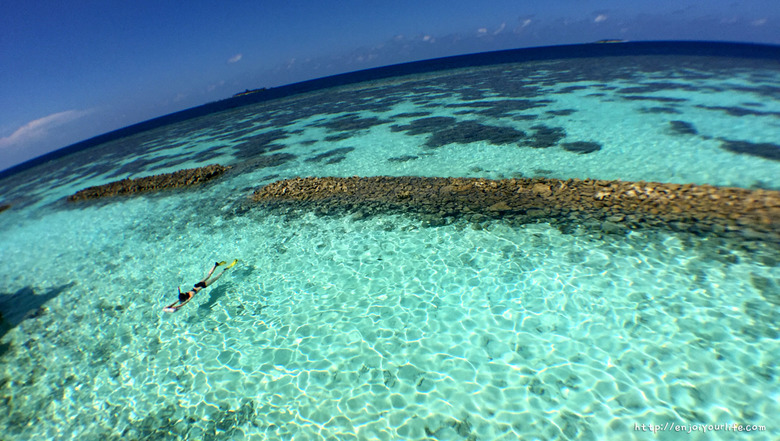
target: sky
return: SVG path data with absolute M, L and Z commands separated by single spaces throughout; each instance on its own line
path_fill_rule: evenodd
M 610 38 L 630 40 L 711 40 L 780 44 L 780 0 L 260 0 L 250 1 L 92 0 L 0 0 L 0 170 L 63 147 L 147 119 L 229 97 L 250 88 L 273 87 L 345 72 L 422 59 L 504 49 L 590 42 Z

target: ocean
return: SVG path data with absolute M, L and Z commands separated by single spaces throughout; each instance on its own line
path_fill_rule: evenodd
M 376 69 L 261 91 L 124 129 L 4 172 L 0 179 L 0 275 L 4 281 L 0 294 L 0 438 L 4 440 L 472 440 L 735 439 L 768 440 L 780 437 L 772 416 L 780 415 L 780 256 L 777 235 L 780 183 L 780 48 L 720 43 L 665 42 L 597 44 L 486 53 Z M 73 202 L 66 198 L 88 187 L 214 165 L 230 167 L 207 183 Z M 605 213 L 601 193 L 583 194 L 576 185 L 596 180 L 601 187 L 635 185 L 639 199 L 666 188 L 657 213 L 622 195 Z M 297 185 L 315 177 L 367 185 L 365 192 L 317 198 Z M 216 261 L 239 262 L 174 314 L 162 310 L 204 277 Z M 724 188 L 740 188 L 760 205 L 754 227 L 718 191 Z M 706 200 L 707 217 L 662 208 L 696 198 Z M 266 200 L 258 195 L 270 184 L 285 188 Z M 488 196 L 509 203 L 474 209 Z M 521 188 L 516 193 L 498 192 L 502 184 Z M 455 178 L 448 191 L 435 178 Z M 511 205 L 539 201 L 533 210 Z M 566 198 L 550 202 L 567 187 Z

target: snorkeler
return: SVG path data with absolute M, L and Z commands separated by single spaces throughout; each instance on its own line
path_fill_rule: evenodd
M 182 293 L 179 286 L 178 290 L 179 294 L 178 301 L 171 304 L 164 308 L 163 309 L 164 312 L 175 312 L 182 307 L 193 298 L 196 293 L 212 284 L 222 276 L 226 270 L 234 266 L 238 260 L 236 259 L 228 265 L 218 274 L 212 278 L 212 276 L 217 267 L 224 265 L 227 263 L 226 261 L 216 262 L 204 279 L 194 285 L 193 289 L 186 292 Z

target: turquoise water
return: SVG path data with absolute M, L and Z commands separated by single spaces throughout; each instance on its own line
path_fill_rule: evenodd
M 303 213 L 280 217 L 253 206 L 248 198 L 254 188 L 286 177 L 374 175 L 589 178 L 636 180 L 779 189 L 780 165 L 771 146 L 780 142 L 780 68 L 774 62 L 697 57 L 645 56 L 549 61 L 466 69 L 350 85 L 245 107 L 146 132 L 65 157 L 0 182 L 4 202 L 13 206 L 0 214 L 0 246 L 5 310 L 0 365 L 0 430 L 3 440 L 183 439 L 198 440 L 424 439 L 428 440 L 575 439 L 734 439 L 735 432 L 643 432 L 637 425 L 756 424 L 767 428 L 743 435 L 753 440 L 777 439 L 780 390 L 777 368 L 780 357 L 780 257 L 774 247 L 747 247 L 720 239 L 650 229 L 609 236 L 579 229 L 562 231 L 546 223 L 518 226 L 496 220 L 475 225 L 456 218 L 433 228 L 413 218 L 391 213 L 360 219 Z M 61 199 L 83 187 L 215 163 L 234 166 L 222 179 L 199 188 L 85 204 L 67 204 Z M 189 287 L 203 277 L 214 261 L 238 258 L 240 263 L 174 315 L 160 310 L 176 299 L 176 286 Z M 577 141 L 591 143 L 587 153 L 573 151 Z

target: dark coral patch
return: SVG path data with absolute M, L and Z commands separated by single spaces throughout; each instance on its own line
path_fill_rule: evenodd
M 697 129 L 691 123 L 683 121 L 676 120 L 669 122 L 671 132 L 675 134 L 682 135 L 698 135 Z
M 353 132 L 345 132 L 341 133 L 325 137 L 324 139 L 325 141 L 334 142 L 339 141 L 350 138 L 356 134 Z
M 399 157 L 394 157 L 388 158 L 389 163 L 390 162 L 407 162 L 407 161 L 419 159 L 419 157 L 417 156 L 408 155 L 404 155 Z
M 427 117 L 414 120 L 408 124 L 402 125 L 395 125 L 391 126 L 391 131 L 396 132 L 404 132 L 408 135 L 417 135 L 434 133 L 438 130 L 455 124 L 457 120 L 452 117 Z
M 721 140 L 721 148 L 739 154 L 746 154 L 776 161 L 780 161 L 780 145 L 769 143 L 753 143 L 745 141 Z
M 762 111 L 755 110 L 742 107 L 734 106 L 714 106 L 698 105 L 695 107 L 710 110 L 716 110 L 726 112 L 728 115 L 740 117 L 745 116 L 769 116 L 780 117 L 780 112 Z
M 652 82 L 646 83 L 637 86 L 628 87 L 617 90 L 618 93 L 627 94 L 643 94 L 664 91 L 674 90 L 691 91 L 695 91 L 699 90 L 697 87 L 682 83 L 666 82 Z
M 534 172 L 534 176 L 549 176 L 555 173 L 553 170 L 538 168 L 536 168 L 532 171 Z
M 320 127 L 324 127 L 330 131 L 347 132 L 362 130 L 368 129 L 372 127 L 388 123 L 389 121 L 380 119 L 376 117 L 361 117 L 357 114 L 354 113 L 341 116 L 319 124 Z
M 242 142 L 233 146 L 236 150 L 234 156 L 238 158 L 250 158 L 255 156 L 285 148 L 285 146 L 274 142 L 287 138 L 287 133 L 283 130 L 275 130 L 260 134 L 247 138 Z
M 483 101 L 464 103 L 449 104 L 445 107 L 466 108 L 466 110 L 455 112 L 457 114 L 477 114 L 497 118 L 510 116 L 511 112 L 522 111 L 540 107 L 544 107 L 553 101 L 547 100 L 507 99 L 509 100 L 503 100 Z M 480 110 L 470 110 L 472 109 L 482 109 Z
M 153 166 L 148 169 L 151 171 L 156 171 L 167 168 L 171 168 L 191 161 L 191 158 L 187 157 L 183 157 L 178 159 L 169 161 L 159 164 Z M 206 161 L 220 155 L 203 155 L 203 157 L 198 156 L 198 160 Z
M 428 112 L 408 112 L 404 113 L 400 113 L 392 116 L 394 117 L 392 118 L 417 118 L 424 117 L 430 115 L 430 113 Z
M 253 146 L 244 145 L 241 149 L 233 153 L 234 157 L 242 159 L 246 159 L 272 152 L 284 149 L 287 146 L 280 144 L 272 143 L 261 146 L 257 145 Z
M 574 86 L 568 86 L 563 88 L 559 90 L 556 94 L 565 94 L 573 92 L 579 90 L 585 90 L 589 88 L 586 86 L 580 86 L 576 85 Z
M 689 101 L 685 98 L 662 97 L 652 96 L 634 96 L 628 95 L 630 96 L 621 96 L 621 98 L 631 101 L 654 101 L 664 103 L 677 103 Z
M 566 136 L 566 133 L 564 129 L 559 127 L 550 127 L 542 125 L 538 125 L 531 127 L 534 131 L 533 135 L 523 145 L 535 148 L 546 148 L 554 146 Z
M 0 212 L 1 212 L 5 211 L 11 208 L 11 205 L 9 204 L 0 204 Z
M 591 153 L 597 151 L 601 149 L 601 145 L 597 143 L 593 142 L 579 141 L 574 142 L 564 143 L 563 142 L 562 147 L 567 151 L 580 154 L 586 154 Z
M 683 113 L 673 107 L 667 106 L 655 106 L 653 107 L 643 107 L 638 110 L 639 112 L 649 114 L 678 114 Z
M 768 302 L 776 306 L 780 306 L 780 282 L 778 279 L 774 279 L 761 276 L 751 272 L 751 283 L 759 292 L 762 298 Z
M 305 162 L 320 162 L 327 159 L 326 164 L 334 164 L 340 162 L 345 159 L 345 155 L 355 149 L 352 147 L 342 147 L 344 148 L 339 148 L 328 151 L 310 158 L 306 159 Z
M 494 145 L 500 145 L 516 143 L 525 138 L 525 133 L 514 128 L 485 125 L 474 121 L 462 121 L 441 130 L 436 131 L 425 143 L 426 148 L 436 148 L 455 143 L 463 144 L 481 141 L 485 141 Z
M 279 166 L 291 161 L 298 159 L 296 155 L 288 153 L 274 153 L 276 154 L 262 155 L 246 160 L 242 160 L 236 163 L 232 166 L 237 173 L 241 173 L 252 170 Z
M 325 163 L 326 165 L 335 164 L 339 163 L 346 159 L 346 156 L 336 156 L 328 159 Z
M 152 169 L 152 167 L 159 165 L 161 162 L 166 161 L 172 157 L 167 157 L 145 158 L 141 157 L 123 165 L 112 173 L 107 175 L 108 178 L 114 178 L 125 175 L 131 175 L 146 172 L 147 168 Z M 165 168 L 165 163 L 161 166 Z
M 556 116 L 568 116 L 576 112 L 576 110 L 574 109 L 562 109 L 560 110 L 550 110 L 545 112 L 545 113 Z

